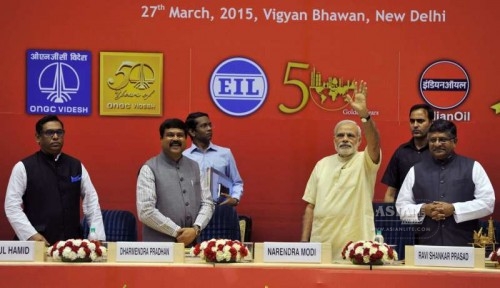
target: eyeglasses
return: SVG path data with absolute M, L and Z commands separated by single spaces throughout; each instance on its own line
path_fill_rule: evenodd
M 443 138 L 445 137 L 441 138 L 437 137 L 438 138 L 429 138 L 429 142 L 433 144 L 437 143 L 437 142 L 445 144 L 447 144 L 455 139 L 456 138 Z
M 50 129 L 48 130 L 42 131 L 42 134 L 47 137 L 52 137 L 56 134 L 60 137 L 64 137 L 65 133 L 65 130 L 61 129 L 54 130 Z

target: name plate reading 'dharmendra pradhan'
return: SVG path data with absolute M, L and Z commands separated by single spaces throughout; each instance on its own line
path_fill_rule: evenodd
M 116 262 L 174 262 L 174 249 L 173 242 L 116 242 Z
M 441 246 L 436 246 L 418 245 L 414 245 L 414 266 L 435 266 L 458 267 L 474 267 L 474 247 Z
M 35 241 L 0 241 L 0 261 L 35 261 Z
M 288 263 L 292 262 L 309 263 L 321 263 L 322 247 L 321 243 L 301 242 L 264 242 L 263 262 L 267 263 L 274 262 L 283 262 Z

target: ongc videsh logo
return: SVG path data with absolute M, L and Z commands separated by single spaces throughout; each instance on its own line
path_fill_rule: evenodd
M 26 109 L 28 114 L 50 114 L 83 115 L 89 115 L 91 110 L 91 54 L 87 51 L 67 51 L 45 50 L 27 50 L 27 105 Z
M 419 90 L 422 97 L 427 103 L 437 109 L 444 110 L 448 110 L 453 109 L 461 105 L 467 99 L 470 89 L 470 79 L 468 74 L 464 68 L 457 62 L 449 60 L 441 60 L 433 62 L 426 67 L 422 73 L 419 80 Z M 470 111 L 457 111 L 453 113 L 444 113 L 436 111 L 435 119 L 444 119 L 452 121 L 471 121 Z
M 209 85 L 211 97 L 217 107 L 225 113 L 234 116 L 245 116 L 251 114 L 260 108 L 266 99 L 268 90 L 268 83 L 266 75 L 261 67 L 255 62 L 249 59 L 241 57 L 235 57 L 225 60 L 217 66 L 212 74 Z

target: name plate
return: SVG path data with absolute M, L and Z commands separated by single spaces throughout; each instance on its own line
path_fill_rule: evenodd
M 474 267 L 475 259 L 474 247 L 439 246 L 414 245 L 414 266 L 435 266 L 458 267 Z
M 116 262 L 174 262 L 174 243 L 170 242 L 116 242 Z
M 35 241 L 0 241 L 0 261 L 35 261 Z
M 301 242 L 294 243 L 292 242 L 264 242 L 263 262 L 268 263 L 284 262 L 287 263 L 295 262 L 306 263 L 321 263 L 322 247 L 321 243 Z

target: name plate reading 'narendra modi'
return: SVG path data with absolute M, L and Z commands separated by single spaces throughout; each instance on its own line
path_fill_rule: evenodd
M 0 241 L 0 261 L 35 261 L 35 241 Z M 44 244 L 41 242 L 42 246 Z
M 457 267 L 474 267 L 475 260 L 474 247 L 441 246 L 414 245 L 414 266 L 434 266 Z
M 170 242 L 116 242 L 116 262 L 174 262 L 174 243 Z
M 308 242 L 306 243 L 300 242 L 296 243 L 292 242 L 264 242 L 263 257 L 263 262 L 267 263 L 278 262 L 283 262 L 288 263 L 292 262 L 309 263 L 321 263 L 322 247 L 321 243 L 312 243 Z

